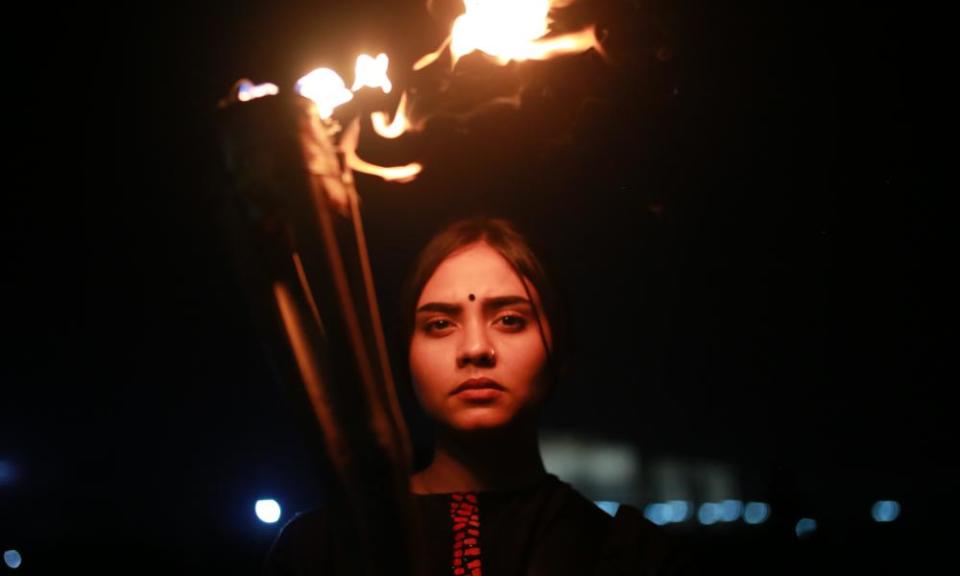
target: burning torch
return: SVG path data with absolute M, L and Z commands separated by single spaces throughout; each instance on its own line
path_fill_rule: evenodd
M 393 90 L 387 74 L 387 55 L 358 57 L 354 83 L 350 90 L 335 71 L 321 67 L 300 79 L 294 93 L 282 93 L 275 85 L 239 81 L 220 105 L 225 167 L 231 177 L 232 227 L 240 271 L 260 327 L 270 343 L 287 380 L 303 386 L 317 420 L 350 517 L 369 553 L 358 559 L 358 574 L 418 574 L 418 519 L 409 496 L 408 480 L 412 464 L 411 445 L 399 406 L 388 358 L 367 250 L 353 171 L 369 173 L 391 181 L 409 181 L 423 169 L 419 163 L 390 167 L 377 166 L 362 160 L 356 152 L 360 136 L 360 119 L 349 121 L 345 129 L 332 117 L 336 107 L 350 100 L 358 89 Z M 414 63 L 414 71 L 438 64 L 453 68 L 463 55 L 480 51 L 495 65 L 517 60 L 536 60 L 600 48 L 592 28 L 551 36 L 549 12 L 563 0 L 464 0 L 465 11 L 454 21 L 450 35 L 437 50 Z M 410 97 L 405 91 L 392 118 L 383 112 L 371 113 L 370 123 L 376 133 L 388 139 L 422 127 L 425 118 L 412 119 Z

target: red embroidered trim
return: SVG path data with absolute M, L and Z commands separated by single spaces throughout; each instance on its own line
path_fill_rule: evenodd
M 482 576 L 481 567 L 481 552 L 479 544 L 479 533 L 480 525 L 479 510 L 476 493 L 452 493 L 450 503 L 450 514 L 453 526 L 453 558 L 451 567 L 453 576 Z

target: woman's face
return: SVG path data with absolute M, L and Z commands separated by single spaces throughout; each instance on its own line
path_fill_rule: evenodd
M 509 263 L 495 250 L 485 243 L 475 243 L 455 251 L 442 262 L 425 285 L 416 306 L 416 315 L 409 357 L 414 390 L 424 411 L 442 426 L 455 430 L 466 430 L 501 427 L 536 412 L 546 394 L 544 375 L 547 357 L 533 307 L 541 310 L 538 293 L 530 283 L 526 284 L 535 302 L 529 301 L 524 285 Z M 549 343 L 550 329 L 541 311 L 540 317 Z M 464 383 L 480 387 L 457 392 Z

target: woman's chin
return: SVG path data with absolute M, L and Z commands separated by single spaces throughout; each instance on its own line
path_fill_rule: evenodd
M 444 425 L 453 433 L 463 433 L 467 435 L 472 434 L 479 437 L 486 436 L 485 431 L 496 435 L 501 432 L 513 437 L 532 427 L 536 429 L 538 420 L 535 414 L 493 410 L 483 411 L 477 410 L 467 414 L 457 414 L 451 419 L 447 419 Z
M 512 415 L 506 414 L 499 410 L 490 409 L 484 410 L 480 410 L 474 409 L 465 414 L 458 415 L 450 424 L 454 431 L 465 432 L 484 430 L 493 430 L 507 428 L 511 423 L 512 419 Z

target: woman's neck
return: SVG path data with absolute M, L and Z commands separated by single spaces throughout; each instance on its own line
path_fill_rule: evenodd
M 422 494 L 508 489 L 528 485 L 546 476 L 540 452 L 536 426 L 525 428 L 521 434 L 516 431 L 508 433 L 489 432 L 485 433 L 470 432 L 469 437 L 438 431 L 432 462 L 425 469 L 411 476 L 410 488 L 413 493 Z

